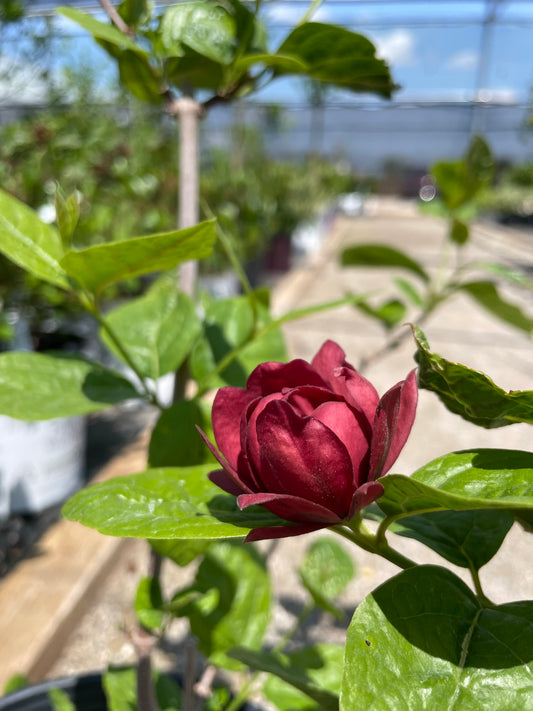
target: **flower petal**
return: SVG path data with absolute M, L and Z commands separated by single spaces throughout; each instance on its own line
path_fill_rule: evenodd
M 342 519 L 347 514 L 354 487 L 354 472 L 350 456 L 344 444 L 326 425 L 312 417 L 300 417 L 285 400 L 276 400 L 269 403 L 258 418 L 256 428 L 261 450 L 261 464 L 260 475 L 266 492 L 292 495 L 305 498 L 332 511 Z
M 197 426 L 196 427 L 206 445 L 228 476 L 234 483 L 236 487 L 239 487 L 239 493 L 245 492 L 249 492 L 252 490 L 246 481 L 241 481 L 241 478 L 237 470 L 232 467 L 209 440 L 203 431 Z M 213 479 L 214 483 L 220 486 L 229 493 L 233 493 Z
M 354 411 L 344 402 L 331 401 L 321 405 L 313 412 L 313 417 L 324 423 L 343 443 L 348 451 L 353 465 L 355 487 L 367 481 L 368 473 L 370 442 L 370 438 L 363 430 Z
M 254 529 L 248 534 L 244 540 L 245 543 L 258 541 L 261 540 L 283 538 L 301 535 L 318 530 L 327 526 L 323 524 L 295 524 L 297 525 L 283 526 L 263 527 Z
M 373 385 L 363 376 L 350 366 L 336 369 L 333 380 L 333 386 L 334 391 L 340 394 L 354 409 L 363 414 L 368 424 L 367 432 L 370 433 L 379 401 L 379 396 Z M 365 427 L 364 422 L 361 420 L 361 425 Z
M 216 485 L 224 491 L 234 496 L 242 495 L 245 489 L 238 484 L 234 479 L 226 470 L 222 469 L 223 470 L 214 470 L 208 474 L 208 478 Z
M 338 344 L 331 340 L 326 340 L 311 362 L 312 366 L 330 387 L 333 388 L 333 371 L 339 367 L 343 367 L 348 365 L 345 359 L 345 352 Z
M 404 381 L 398 383 L 389 390 L 380 400 L 375 416 L 371 448 L 370 471 L 369 480 L 374 480 L 383 475 L 389 470 L 396 460 L 408 437 L 414 421 L 418 396 L 416 373 L 414 369 Z
M 264 396 L 287 389 L 305 385 L 315 385 L 319 387 L 325 387 L 326 383 L 307 361 L 296 359 L 287 363 L 267 362 L 256 367 L 249 377 L 247 383 L 247 390 L 255 396 Z
M 384 491 L 383 485 L 379 482 L 372 481 L 364 484 L 355 491 L 350 509 L 348 520 L 358 513 L 364 508 L 369 505 L 383 495 Z
M 236 470 L 238 462 L 238 456 L 241 449 L 240 434 L 240 422 L 242 414 L 253 398 L 245 389 L 236 387 L 227 386 L 220 389 L 217 393 L 213 403 L 212 414 L 213 430 L 216 442 L 220 451 L 226 458 L 231 466 Z
M 322 523 L 326 525 L 333 525 L 341 520 L 336 513 L 326 508 L 306 499 L 297 496 L 269 493 L 253 493 L 239 495 L 237 502 L 240 508 L 243 509 L 253 505 L 262 505 L 277 516 L 288 521 L 299 523 Z

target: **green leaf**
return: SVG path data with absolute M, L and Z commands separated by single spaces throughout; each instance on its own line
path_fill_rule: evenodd
M 283 655 L 291 667 L 299 669 L 319 688 L 339 696 L 343 666 L 344 648 L 338 645 L 322 643 L 309 646 L 294 652 Z M 322 707 L 313 702 L 307 695 L 286 682 L 275 676 L 270 675 L 263 688 L 263 692 L 267 699 L 281 711 L 322 711 Z
M 441 197 L 449 211 L 454 212 L 460 208 L 477 195 L 477 193 L 489 183 L 493 173 L 493 160 L 488 146 L 482 138 L 474 137 L 463 160 L 452 162 L 441 162 L 434 165 L 431 170 L 437 182 Z
M 117 478 L 91 486 L 77 493 L 63 506 L 63 515 L 70 520 L 78 521 L 107 535 L 156 539 L 210 539 L 244 537 L 252 528 L 277 525 L 283 521 L 261 507 L 250 507 L 243 512 L 239 510 L 235 497 L 225 494 L 206 477 L 213 468 L 212 464 L 192 467 L 159 469 L 152 469 L 131 476 Z
M 232 669 L 241 667 L 226 656 L 226 652 L 240 643 L 250 649 L 256 649 L 260 647 L 269 622 L 271 601 L 270 584 L 264 561 L 252 546 L 225 542 L 221 542 L 211 545 L 199 568 L 192 589 L 205 594 L 215 589 L 217 593 L 216 607 L 210 610 L 202 610 L 200 605 L 193 603 L 188 614 L 192 634 L 198 638 L 200 650 L 214 663 Z
M 376 307 L 370 305 L 365 300 L 361 300 L 354 305 L 365 314 L 379 321 L 385 329 L 390 330 L 400 323 L 405 317 L 407 310 L 403 302 L 396 299 L 391 299 Z
M 351 558 L 341 545 L 330 538 L 321 538 L 312 544 L 306 554 L 299 572 L 301 580 L 317 605 L 337 616 L 343 617 L 332 601 L 342 593 L 355 574 L 355 568 Z
M 47 691 L 48 699 L 54 711 L 76 711 L 76 706 L 65 691 L 59 688 L 52 688 Z
M 420 307 L 423 305 L 423 300 L 422 298 L 414 286 L 410 282 L 400 277 L 398 277 L 393 280 L 396 285 L 404 294 L 415 306 Z
M 75 191 L 66 197 L 58 184 L 56 184 L 55 203 L 56 219 L 63 246 L 65 250 L 70 248 L 71 238 L 79 218 L 80 212 L 79 193 Z
M 252 668 L 272 674 L 305 694 L 311 699 L 317 703 L 321 711 L 337 711 L 339 700 L 336 694 L 320 687 L 312 678 L 309 672 L 293 663 L 289 657 L 280 653 L 263 651 L 257 652 L 240 647 L 231 650 L 231 656 Z M 354 705 L 353 709 L 358 708 Z
M 203 554 L 211 544 L 211 541 L 199 539 L 183 540 L 150 539 L 149 542 L 155 552 L 162 556 L 167 557 L 181 567 L 185 567 L 199 556 Z
M 233 60 L 235 40 L 235 23 L 230 14 L 220 6 L 214 3 L 198 2 L 184 2 L 166 9 L 161 19 L 159 35 L 163 57 L 183 56 L 185 45 L 201 55 L 221 64 L 228 64 Z
M 56 11 L 79 25 L 92 34 L 94 38 L 99 39 L 121 48 L 128 49 L 142 55 L 147 55 L 133 40 L 112 25 L 98 21 L 92 16 L 74 8 L 68 7 L 58 7 Z
M 278 49 L 277 54 L 293 57 L 307 64 L 306 72 L 296 72 L 295 67 L 285 70 L 283 66 L 277 66 L 277 74 L 292 73 L 304 73 L 313 79 L 357 92 L 370 92 L 389 98 L 396 87 L 392 80 L 386 63 L 375 56 L 375 47 L 366 37 L 337 26 L 313 22 L 307 22 L 298 26 L 291 32 Z
M 7 695 L 24 688 L 30 685 L 30 681 L 25 675 L 20 673 L 17 673 L 11 676 L 10 676 L 4 686 L 2 695 Z
M 533 601 L 515 602 L 487 608 L 482 607 L 468 587 L 450 571 L 436 566 L 418 566 L 402 572 L 379 587 L 358 606 L 348 631 L 339 711 L 359 709 L 410 711 L 414 709 L 453 709 L 457 711 L 483 711 L 487 709 L 533 711 L 531 664 L 533 657 Z
M 387 267 L 392 267 L 405 269 L 417 275 L 426 282 L 429 282 L 429 277 L 420 264 L 402 252 L 386 245 L 372 244 L 364 244 L 346 248 L 342 253 L 341 258 L 341 265 L 346 266 Z
M 473 423 L 486 428 L 496 428 L 519 422 L 527 422 L 533 425 L 533 391 L 511 391 L 507 393 L 496 385 L 484 374 L 446 360 L 437 354 L 431 353 L 423 332 L 416 325 L 413 330 L 417 348 L 416 359 L 419 365 L 418 381 L 420 387 L 433 391 L 450 411 Z
M 499 293 L 494 283 L 487 281 L 476 281 L 462 284 L 457 288 L 471 296 L 474 300 L 491 314 L 503 321 L 529 334 L 533 331 L 533 319 L 528 316 L 517 306 L 503 299 Z
M 297 651 L 284 655 L 291 667 L 300 669 L 319 688 L 330 692 L 338 697 L 340 690 L 344 657 L 344 648 L 335 644 L 314 644 Z M 263 688 L 263 692 L 267 699 L 281 711 L 322 711 L 322 707 L 313 702 L 308 696 L 286 682 L 275 676 L 270 675 Z
M 391 526 L 391 531 L 397 534 L 416 539 L 431 548 L 453 564 L 463 567 L 477 570 L 487 563 L 498 551 L 513 523 L 513 516 L 506 511 L 480 510 L 469 510 L 467 511 L 440 511 L 410 516 Z
M 121 83 L 139 100 L 158 105 L 164 101 L 162 90 L 163 86 L 162 78 L 158 76 L 150 64 L 147 57 L 141 55 L 134 51 L 128 49 L 121 52 L 118 57 L 119 74 Z
M 234 68 L 237 73 L 244 73 L 253 67 L 262 65 L 267 67 L 280 68 L 285 73 L 305 73 L 307 66 L 305 62 L 297 57 L 278 54 L 262 53 L 246 54 L 240 58 L 233 64 Z
M 34 211 L 4 191 L 0 190 L 0 250 L 6 257 L 37 277 L 58 286 L 69 288 L 67 277 L 59 263 L 63 253 L 61 237 L 55 228 L 42 222 Z
M 166 60 L 166 73 L 169 83 L 173 84 L 179 87 L 193 86 L 197 89 L 208 89 L 216 93 L 224 84 L 224 67 L 209 59 L 188 49 L 186 53 L 183 57 L 177 58 L 173 58 Z
M 162 412 L 152 432 L 149 447 L 149 467 L 190 466 L 215 461 L 204 443 L 196 427 L 200 427 L 208 436 L 211 430 L 210 415 L 210 408 L 203 403 L 194 401 L 181 400 Z
M 164 619 L 163 600 L 161 586 L 157 579 L 150 577 L 145 577 L 140 580 L 137 589 L 135 599 L 135 611 L 140 624 L 147 629 L 161 629 Z
M 210 387 L 219 387 L 223 385 L 244 386 L 249 374 L 258 364 L 268 361 L 282 361 L 287 358 L 282 334 L 279 328 L 273 328 L 260 337 L 253 337 L 254 331 L 258 333 L 270 323 L 268 311 L 262 304 L 255 300 L 255 308 L 247 296 L 233 298 L 214 301 L 206 308 L 203 334 L 198 340 L 191 354 L 190 367 L 192 376 L 203 385 L 208 382 Z M 217 366 L 237 348 L 237 356 L 216 376 Z M 257 321 L 254 321 L 254 308 L 256 309 Z
M 473 136 L 465 157 L 469 178 L 481 187 L 487 184 L 491 181 L 494 171 L 494 162 L 488 143 L 480 136 Z
M 462 221 L 458 219 L 454 218 L 451 226 L 450 233 L 450 237 L 451 241 L 460 246 L 464 245 L 468 241 L 469 237 L 469 228 L 467 224 Z
M 214 221 L 206 221 L 190 228 L 172 232 L 128 239 L 123 241 L 97 245 L 78 251 L 70 251 L 61 259 L 61 264 L 70 276 L 77 280 L 83 287 L 96 295 L 109 284 L 125 279 L 162 270 L 172 269 L 184 261 L 202 258 L 209 255 L 215 240 L 215 232 Z
M 8 352 L 0 354 L 0 413 L 18 419 L 32 421 L 86 414 L 106 408 L 113 404 L 130 399 L 143 397 L 132 384 L 120 375 L 97 364 L 83 359 L 60 354 L 55 355 L 23 352 Z
M 378 499 L 378 506 L 389 516 L 400 516 L 405 514 L 444 510 L 502 509 L 530 512 L 533 508 L 533 453 L 514 450 L 476 449 L 470 451 L 454 452 L 441 456 L 419 469 L 410 477 L 399 475 L 389 475 L 381 480 L 385 490 L 384 495 Z
M 147 22 L 150 18 L 152 3 L 150 0 L 123 0 L 118 7 L 119 13 L 123 20 L 130 26 L 134 27 L 143 22 Z
M 106 314 L 105 319 L 137 368 L 142 375 L 156 380 L 164 374 L 176 371 L 186 358 L 201 329 L 194 304 L 188 296 L 178 291 L 172 277 L 163 277 L 156 281 L 146 294 L 129 302 Z M 103 328 L 100 335 L 106 346 L 121 359 L 122 355 Z

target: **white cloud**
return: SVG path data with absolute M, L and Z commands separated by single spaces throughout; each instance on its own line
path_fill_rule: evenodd
M 413 49 L 415 44 L 413 34 L 407 30 L 399 28 L 394 30 L 387 34 L 374 37 L 374 41 L 377 47 L 377 53 L 380 58 L 384 59 L 394 67 L 412 65 L 414 61 Z
M 294 6 L 273 3 L 266 6 L 264 15 L 267 21 L 285 25 L 295 25 L 301 20 L 307 9 L 308 8 L 300 5 Z
M 454 70 L 464 70 L 469 71 L 475 69 L 478 63 L 479 57 L 478 53 L 473 50 L 464 50 L 454 54 L 446 61 L 446 68 Z

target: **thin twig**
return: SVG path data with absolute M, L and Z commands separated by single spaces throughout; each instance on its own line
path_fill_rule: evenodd
M 114 25 L 122 32 L 129 37 L 133 37 L 133 30 L 126 24 L 113 5 L 107 0 L 99 0 L 101 5 Z

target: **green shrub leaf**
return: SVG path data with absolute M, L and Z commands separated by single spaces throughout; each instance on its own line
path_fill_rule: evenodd
M 0 413 L 18 419 L 32 421 L 86 414 L 106 408 L 114 404 L 130 399 L 143 397 L 132 384 L 120 375 L 97 364 L 83 359 L 65 355 L 18 352 L 7 352 L 0 354 Z
M 429 277 L 421 265 L 402 252 L 386 245 L 370 244 L 366 244 L 348 247 L 342 252 L 341 259 L 342 266 L 386 267 L 393 267 L 407 270 L 415 274 L 426 282 L 429 282 Z
M 403 571 L 379 587 L 358 606 L 348 630 L 344 674 L 341 688 L 340 711 L 361 709 L 409 711 L 413 709 L 453 709 L 457 711 L 481 711 L 485 709 L 523 709 L 529 711 L 533 709 L 531 666 L 533 658 L 533 601 L 515 602 L 487 608 L 482 607 L 470 589 L 450 571 L 436 566 L 420 566 Z
M 115 282 L 144 274 L 172 269 L 184 261 L 203 258 L 210 253 L 215 240 L 215 232 L 214 221 L 206 221 L 190 228 L 172 232 L 133 238 L 123 241 L 97 245 L 78 251 L 70 251 L 61 259 L 61 264 L 69 275 L 90 292 L 97 294 L 108 285 Z

